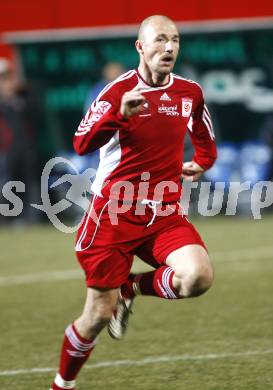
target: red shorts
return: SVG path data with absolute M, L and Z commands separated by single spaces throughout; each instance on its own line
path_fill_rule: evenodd
M 153 209 L 144 205 L 144 215 L 135 215 L 136 206 L 131 206 L 127 212 L 113 215 L 108 199 L 94 197 L 89 210 L 86 214 L 78 231 L 76 242 L 76 252 L 78 260 L 85 272 L 87 287 L 112 288 L 118 288 L 127 280 L 133 261 L 134 255 L 156 268 L 164 264 L 169 254 L 180 247 L 191 244 L 198 244 L 206 248 L 199 234 L 186 217 L 180 214 L 178 205 L 170 205 L 175 212 L 167 216 L 154 215 Z M 113 225 L 113 220 L 117 217 L 118 223 Z M 150 226 L 146 226 L 151 222 Z

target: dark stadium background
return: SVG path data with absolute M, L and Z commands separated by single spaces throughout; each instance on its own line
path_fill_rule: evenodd
M 191 1 L 184 4 L 178 1 L 139 2 L 131 3 L 116 0 L 115 5 L 103 7 L 85 0 L 76 3 L 62 0 L 36 2 L 32 0 L 18 1 L 1 1 L 0 26 L 1 39 L 0 56 L 12 57 L 16 63 L 18 68 L 29 84 L 36 99 L 40 114 L 37 125 L 39 149 L 41 157 L 41 166 L 54 153 L 71 149 L 71 139 L 82 115 L 84 102 L 89 88 L 99 79 L 102 66 L 110 61 L 116 60 L 121 62 L 127 70 L 133 68 L 137 65 L 137 56 L 133 48 L 137 24 L 146 16 L 155 13 L 165 13 L 178 22 L 182 39 L 181 52 L 175 70 L 179 74 L 199 81 L 208 95 L 207 102 L 214 118 L 215 129 L 219 141 L 234 141 L 239 143 L 249 139 L 259 139 L 273 110 L 272 104 L 263 105 L 259 96 L 249 104 L 248 99 L 253 90 L 246 91 L 245 95 L 240 97 L 223 97 L 223 101 L 210 93 L 227 89 L 226 96 L 233 86 L 227 85 L 226 77 L 232 75 L 235 89 L 241 90 L 240 80 L 252 77 L 249 73 L 257 71 L 261 73 L 253 76 L 254 83 L 263 89 L 262 95 L 270 94 L 273 98 L 273 67 L 272 63 L 273 51 L 273 24 L 272 20 L 273 6 L 271 1 L 253 1 L 249 7 L 246 2 L 229 1 L 226 5 L 213 0 L 207 1 Z M 214 77 L 214 85 L 210 80 Z
M 119 60 L 128 68 L 137 66 L 137 58 L 133 45 L 137 24 L 150 14 L 166 14 L 178 23 L 182 39 L 181 53 L 175 71 L 183 76 L 198 80 L 204 89 L 214 121 L 218 145 L 222 147 L 217 170 L 207 175 L 206 181 L 251 180 L 252 186 L 259 180 L 272 181 L 273 113 L 273 0 L 220 2 L 215 0 L 129 2 L 124 0 L 105 2 L 54 0 L 0 0 L 0 58 L 9 58 L 33 94 L 34 106 L 33 116 L 36 127 L 39 177 L 48 158 L 72 154 L 71 139 L 82 116 L 86 92 L 100 77 L 101 67 L 110 60 Z M 254 219 L 250 209 L 250 193 L 246 193 L 240 199 L 236 216 L 199 217 L 193 200 L 192 218 L 208 246 L 215 269 L 215 284 L 204 297 L 183 302 L 170 302 L 139 297 L 125 341 L 117 344 L 103 333 L 95 354 L 79 379 L 79 389 L 94 389 L 181 390 L 263 390 L 273 388 L 273 320 L 272 303 L 273 285 L 272 206 L 262 211 L 262 219 Z M 73 247 L 74 235 L 59 232 L 40 211 L 36 223 L 27 223 L 21 218 L 0 216 L 0 304 L 1 310 L 0 333 L 0 377 L 1 389 L 27 390 L 48 389 L 58 363 L 59 348 L 64 328 L 80 311 L 85 294 L 83 275 L 76 262 Z M 73 222 L 83 210 L 73 203 L 64 221 Z M 56 202 L 67 194 L 68 187 L 59 186 L 52 195 L 52 201 Z M 146 268 L 137 258 L 134 267 L 137 272 Z M 32 201 L 41 203 L 39 190 Z

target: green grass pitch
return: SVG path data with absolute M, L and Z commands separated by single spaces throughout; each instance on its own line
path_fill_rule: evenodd
M 126 338 L 121 343 L 110 339 L 106 331 L 101 334 L 99 343 L 86 368 L 82 370 L 78 380 L 78 390 L 121 390 L 125 389 L 150 390 L 273 390 L 273 216 L 268 216 L 259 221 L 229 217 L 196 219 L 194 222 L 208 246 L 215 269 L 215 281 L 212 289 L 202 297 L 181 301 L 169 301 L 148 297 L 139 297 L 136 302 Z M 84 281 L 73 251 L 73 236 L 61 233 L 49 226 L 22 229 L 0 229 L 1 258 L 0 289 L 0 390 L 48 390 L 58 363 L 59 351 L 65 326 L 80 313 L 85 297 Z M 137 259 L 134 266 L 138 271 L 146 268 Z

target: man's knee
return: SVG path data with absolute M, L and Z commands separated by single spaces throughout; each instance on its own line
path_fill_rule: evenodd
M 211 265 L 207 264 L 206 266 L 196 267 L 193 272 L 188 275 L 184 278 L 184 286 L 182 286 L 182 294 L 186 297 L 196 297 L 201 295 L 205 293 L 211 286 L 213 282 L 213 269 Z
M 172 257 L 169 264 L 174 270 L 173 284 L 181 298 L 194 297 L 201 295 L 207 291 L 211 286 L 213 282 L 213 268 L 211 264 L 207 253 L 204 248 L 196 246 L 192 248 L 192 247 L 180 248 L 182 249 L 173 254 L 177 256 Z

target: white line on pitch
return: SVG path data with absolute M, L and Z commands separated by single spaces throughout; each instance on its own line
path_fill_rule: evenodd
M 18 285 L 36 283 L 52 281 L 71 280 L 75 279 L 84 278 L 82 269 L 69 269 L 71 270 L 66 270 L 46 272 L 27 274 L 12 276 L 0 277 L 0 286 Z
M 127 360 L 107 361 L 86 365 L 84 369 L 93 369 L 106 367 L 127 366 L 140 366 L 148 364 L 165 363 L 169 363 L 179 361 L 188 361 L 209 360 L 227 358 L 246 357 L 257 356 L 262 355 L 273 354 L 273 348 L 269 349 L 260 351 L 230 352 L 222 353 L 212 353 L 201 355 L 184 355 L 172 356 L 150 357 L 138 360 Z M 35 374 L 51 372 L 55 372 L 57 368 L 44 367 L 46 368 L 37 368 L 25 369 L 6 371 L 0 371 L 0 376 L 13 376 L 25 374 Z
M 211 253 L 212 262 L 213 261 L 217 262 L 220 261 L 230 261 L 253 260 L 257 260 L 271 258 L 272 258 L 273 261 L 273 247 L 271 246 L 267 246 L 269 247 L 264 247 L 246 248 L 238 250 L 224 251 Z
M 80 269 L 70 269 L 68 270 L 54 271 L 29 274 L 12 276 L 6 276 L 0 277 L 0 287 L 4 286 L 19 285 L 46 282 L 68 280 L 84 279 L 83 271 Z M 272 258 L 273 260 L 273 247 L 256 247 L 254 248 L 246 248 L 238 250 L 215 252 L 211 252 L 210 256 L 213 262 L 222 262 L 250 260 L 258 260 Z M 140 268 L 138 263 L 137 268 Z M 142 270 L 137 270 L 138 273 Z

